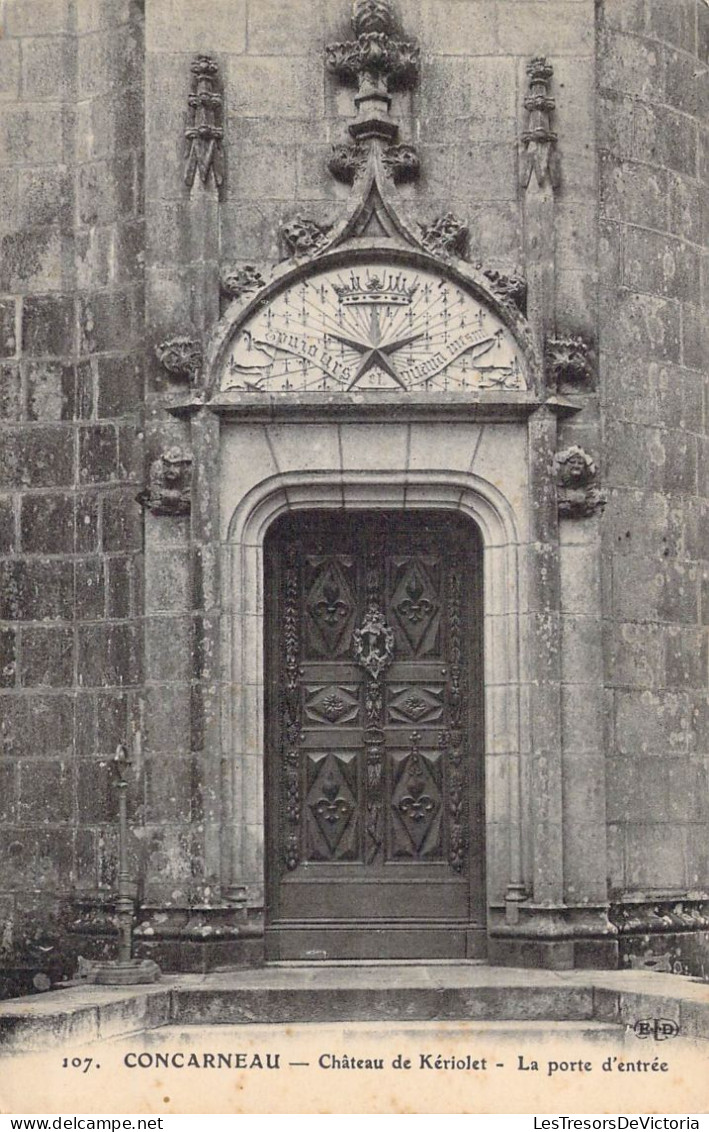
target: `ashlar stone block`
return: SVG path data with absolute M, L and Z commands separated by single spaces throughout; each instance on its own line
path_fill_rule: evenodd
M 21 381 L 21 374 L 19 365 L 1 364 L 0 369 L 0 419 L 4 422 L 19 422 L 23 415 L 23 393 Z M 11 470 L 8 466 L 3 477 L 7 483 L 11 480 Z
M 230 109 L 233 114 L 251 117 L 268 116 L 301 119 L 305 110 L 313 118 L 322 118 L 324 111 L 324 82 L 320 68 L 306 67 L 300 59 L 248 56 L 232 56 L 227 63 L 225 80 L 230 90 Z M 258 193 L 254 191 L 253 197 L 258 200 Z
M 592 54 L 594 42 L 594 14 L 591 5 L 583 6 L 573 0 L 539 0 L 522 4 L 515 0 L 502 0 L 498 5 L 498 44 L 501 53 L 529 56 L 547 54 L 551 56 L 566 55 L 583 56 Z
M 174 54 L 181 53 L 190 54 L 220 52 L 235 54 L 243 54 L 246 44 L 246 0 L 177 0 L 177 3 L 149 5 L 146 10 L 146 47 L 149 52 Z
M 285 5 L 277 0 L 248 0 L 248 34 L 247 49 L 250 55 L 264 56 L 305 55 L 320 54 L 323 37 L 323 12 L 320 0 L 291 0 Z
M 665 72 L 663 51 L 657 43 L 641 39 L 634 35 L 625 35 L 616 31 L 607 31 L 600 37 L 598 54 L 599 68 L 599 81 L 601 86 L 646 100 L 663 101 Z
M 616 696 L 616 736 L 618 753 L 638 757 L 642 756 L 679 754 L 687 750 L 691 721 L 690 703 L 686 693 L 644 691 L 617 691 Z
M 74 88 L 75 72 L 75 45 L 72 39 L 66 36 L 42 37 L 36 39 L 24 38 L 22 45 L 22 96 L 28 101 L 57 101 L 71 96 Z
M 497 15 L 495 5 L 488 0 L 475 0 L 471 3 L 461 4 L 456 0 L 425 0 L 421 6 L 420 19 L 421 28 L 434 51 L 439 55 L 485 56 L 498 54 Z
M 684 839 L 683 835 L 668 837 L 666 823 L 642 825 L 633 823 L 626 827 L 626 865 L 628 886 L 640 889 L 647 887 L 657 890 L 681 890 L 686 884 L 686 867 Z
M 20 85 L 20 55 L 18 42 L 10 40 L 0 41 L 0 100 L 14 100 L 18 98 Z
M 638 228 L 628 227 L 625 232 L 624 257 L 624 283 L 631 291 L 642 292 L 690 301 L 699 294 L 700 285 L 699 253 L 682 241 Z
M 7 34 L 11 36 L 22 36 L 54 34 L 69 30 L 69 0 L 8 0 L 4 15 Z
M 609 218 L 622 220 L 631 223 L 641 223 L 664 231 L 668 226 L 668 208 L 667 187 L 668 175 L 665 170 L 629 161 L 622 161 L 610 153 L 602 153 L 600 157 L 600 197 L 602 214 Z

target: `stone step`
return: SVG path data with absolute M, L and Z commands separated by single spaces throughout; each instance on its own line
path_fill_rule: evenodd
M 306 985 L 264 986 L 177 988 L 173 991 L 172 1020 L 178 1024 L 201 1025 L 257 1023 L 438 1020 L 516 1021 L 533 1019 L 551 1021 L 588 1020 L 593 1017 L 593 989 L 581 986 L 489 986 L 451 985 L 444 977 L 424 986 L 397 973 L 397 982 L 363 977 L 361 981 L 327 980 Z
M 464 963 L 417 965 L 291 965 L 224 971 L 207 975 L 170 975 L 153 986 L 113 988 L 81 985 L 0 1003 L 0 1053 L 91 1043 L 170 1026 L 177 1027 L 323 1023 L 414 1023 L 418 1022 L 521 1023 L 600 1023 L 632 1028 L 640 1020 L 666 1019 L 687 1038 L 709 1038 L 709 985 L 688 978 L 643 971 L 563 971 L 519 970 Z

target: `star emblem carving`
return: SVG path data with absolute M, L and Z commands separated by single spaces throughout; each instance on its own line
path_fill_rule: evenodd
M 352 379 L 347 387 L 348 391 L 356 387 L 360 380 L 372 369 L 377 367 L 392 377 L 401 388 L 406 390 L 408 386 L 391 359 L 391 354 L 424 337 L 423 333 L 413 334 L 387 342 L 383 342 L 378 308 L 373 306 L 370 313 L 370 333 L 368 341 L 363 338 L 331 332 L 330 336 L 363 356 Z

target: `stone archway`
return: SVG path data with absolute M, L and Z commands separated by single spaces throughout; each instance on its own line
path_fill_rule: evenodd
M 261 897 L 264 874 L 263 766 L 264 752 L 264 659 L 263 546 L 266 533 L 280 514 L 302 510 L 423 510 L 456 511 L 470 518 L 480 531 L 483 546 L 486 824 L 488 902 L 501 903 L 510 887 L 521 883 L 520 773 L 527 733 L 522 710 L 525 661 L 522 645 L 526 603 L 520 559 L 526 525 L 525 497 L 511 489 L 516 509 L 501 488 L 476 472 L 368 471 L 362 466 L 323 471 L 293 467 L 260 479 L 238 499 L 239 486 L 223 475 L 223 588 L 233 599 L 224 603 L 222 712 L 225 767 L 222 826 L 223 887 L 243 885 L 254 903 Z M 307 463 L 311 450 L 301 444 L 301 460 Z

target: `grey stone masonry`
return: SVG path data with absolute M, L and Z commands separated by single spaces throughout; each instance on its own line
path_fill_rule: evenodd
M 708 78 L 706 4 L 608 0 L 599 7 L 598 37 L 600 224 L 602 257 L 609 269 L 601 274 L 600 389 L 609 502 L 604 528 L 604 635 L 608 730 L 607 762 L 610 886 L 616 896 L 706 889 L 707 825 L 709 821 L 707 706 L 707 569 L 706 390 L 709 349 L 706 276 L 709 194 L 705 161 Z
M 70 974 L 76 960 L 65 936 L 73 892 L 109 893 L 115 876 L 115 799 L 108 788 L 105 762 L 139 725 L 140 637 L 142 530 L 134 493 L 142 482 L 143 170 L 143 58 L 141 5 L 132 1 L 67 3 L 63 0 L 10 0 L 3 5 L 0 47 L 0 325 L 1 329 L 0 462 L 0 639 L 2 647 L 0 770 L 3 802 L 0 854 L 5 862 L 0 883 L 2 958 L 11 989 L 36 970 Z M 130 807 L 141 806 L 139 781 Z
M 448 507 L 454 482 L 484 482 L 508 504 L 515 535 L 491 544 L 487 562 L 515 562 L 488 573 L 489 697 L 487 893 L 490 914 L 517 931 L 512 957 L 529 956 L 524 932 L 556 930 L 568 910 L 586 921 L 588 962 L 611 903 L 620 910 L 603 943 L 634 934 L 627 962 L 685 963 L 681 944 L 647 943 L 675 918 L 678 935 L 706 921 L 709 880 L 709 510 L 706 454 L 709 339 L 709 8 L 703 0 L 398 0 L 391 10 L 396 65 L 377 79 L 380 121 L 403 148 L 389 155 L 391 190 L 419 236 L 419 261 L 435 252 L 452 279 L 458 257 L 505 301 L 544 367 L 524 409 L 492 394 L 469 418 L 451 401 L 415 416 L 357 417 L 247 415 L 205 403 L 218 376 L 210 346 L 265 285 L 277 290 L 295 262 L 306 274 L 337 233 L 361 179 L 362 125 L 378 69 L 348 62 L 353 35 L 350 0 L 3 0 L 0 11 L 0 876 L 0 995 L 24 988 L 35 973 L 72 974 L 80 945 L 70 931 L 78 916 L 105 951 L 116 871 L 115 799 L 107 765 L 120 743 L 132 749 L 130 868 L 140 884 L 142 947 L 148 950 L 161 923 L 169 964 L 185 968 L 258 956 L 264 869 L 263 708 L 261 535 L 241 504 L 282 476 L 284 507 L 305 506 L 320 478 L 344 506 L 407 506 L 422 483 L 418 508 Z M 241 617 L 246 681 L 237 695 L 224 641 Z M 582 484 L 565 482 L 559 465 L 581 451 L 594 467 Z M 237 552 L 230 522 L 238 513 L 254 540 Z M 529 914 L 512 924 L 509 890 Z M 630 927 L 625 905 L 648 905 Z

